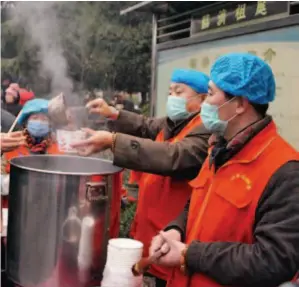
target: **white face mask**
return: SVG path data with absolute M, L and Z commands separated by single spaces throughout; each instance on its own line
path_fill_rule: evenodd
M 187 100 L 186 99 L 182 97 L 172 96 L 168 96 L 166 108 L 167 112 L 167 116 L 173 121 L 181 120 L 184 119 L 188 118 L 188 117 L 190 114 L 186 109 Z
M 202 103 L 200 115 L 203 123 L 206 129 L 210 131 L 212 133 L 221 136 L 223 136 L 227 128 L 229 122 L 237 116 L 237 114 L 236 114 L 230 118 L 231 119 L 225 121 L 220 119 L 219 116 L 219 109 L 224 106 L 228 103 L 235 99 L 235 97 L 234 97 L 220 106 L 213 105 L 206 102 Z

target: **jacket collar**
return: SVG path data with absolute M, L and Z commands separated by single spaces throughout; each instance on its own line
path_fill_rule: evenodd
M 210 152 L 209 158 L 209 162 L 210 168 L 214 164 L 216 170 L 227 162 L 233 158 L 233 160 L 238 160 L 251 161 L 256 155 L 261 153 L 277 134 L 276 126 L 271 117 L 272 116 L 267 116 L 259 121 L 249 126 L 240 132 L 232 139 L 228 142 L 222 138 L 220 138 L 215 141 L 214 142 Z M 248 153 L 249 149 L 253 151 Z M 255 146 L 254 150 L 251 146 Z M 209 141 L 212 142 L 212 139 Z
M 195 113 L 193 113 L 187 118 L 186 119 L 175 122 L 172 121 L 168 118 L 167 118 L 165 127 L 164 128 L 164 139 L 167 140 L 176 136 L 182 131 L 193 118 L 199 114 L 199 112 Z

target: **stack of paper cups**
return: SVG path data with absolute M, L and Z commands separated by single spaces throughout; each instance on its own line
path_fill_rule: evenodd
M 93 218 L 88 216 L 87 216 L 83 218 L 82 223 L 81 236 L 79 244 L 78 259 L 79 278 L 81 282 L 85 282 L 88 281 L 89 271 L 92 264 L 93 252 L 93 243 L 94 227 L 95 223 Z
M 3 208 L 2 211 L 2 228 L 1 237 L 6 237 L 7 235 L 8 218 L 8 210 L 7 208 Z
M 142 276 L 134 277 L 132 271 L 132 266 L 138 262 L 142 258 L 143 244 L 140 242 L 135 240 L 129 239 L 118 238 L 109 240 L 108 251 L 107 256 L 107 260 L 103 275 L 102 287 L 142 287 Z

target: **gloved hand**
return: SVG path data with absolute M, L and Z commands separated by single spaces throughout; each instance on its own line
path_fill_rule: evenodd
M 9 194 L 9 189 L 10 175 L 8 174 L 3 174 L 5 175 L 1 175 L 1 194 L 5 196 Z

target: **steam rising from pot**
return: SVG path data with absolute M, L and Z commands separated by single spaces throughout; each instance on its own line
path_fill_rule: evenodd
M 63 54 L 63 49 L 61 43 L 61 36 L 59 26 L 59 22 L 57 18 L 57 6 L 60 3 L 54 2 L 47 2 L 45 1 L 41 2 L 19 1 L 15 7 L 14 12 L 16 21 L 24 27 L 26 32 L 26 36 L 31 37 L 32 41 L 39 47 L 39 52 L 38 56 L 41 63 L 40 70 L 40 75 L 48 75 L 52 79 L 51 84 L 51 93 L 53 97 L 62 91 L 66 95 L 71 95 L 73 91 L 73 82 L 69 77 L 67 71 L 67 62 Z

